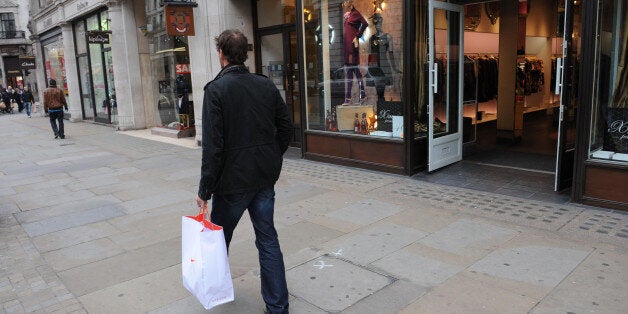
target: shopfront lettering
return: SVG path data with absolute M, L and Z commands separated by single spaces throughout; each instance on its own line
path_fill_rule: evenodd
M 392 123 L 392 115 L 390 110 L 379 110 L 378 115 L 378 121 L 380 121 L 384 123 Z
M 608 132 L 615 136 L 620 136 L 620 140 L 628 140 L 628 122 L 621 120 L 614 120 L 610 125 Z
M 32 68 L 30 67 L 34 68 L 36 63 L 32 62 L 24 61 L 26 62 L 22 62 L 21 65 L 22 68 Z
M 109 33 L 105 31 L 89 31 L 87 35 L 88 35 L 88 43 L 93 44 L 109 44 L 110 40 Z
M 176 74 L 190 74 L 190 65 L 188 64 L 177 64 L 175 67 Z
M 80 11 L 88 7 L 89 3 L 86 1 L 82 1 L 84 2 L 80 2 L 76 4 L 76 7 L 77 11 Z

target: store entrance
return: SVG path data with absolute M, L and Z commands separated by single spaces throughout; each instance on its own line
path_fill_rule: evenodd
M 501 189 L 512 195 L 527 195 L 565 190 L 570 186 L 573 173 L 573 155 L 575 140 L 575 130 L 580 40 L 580 3 L 562 0 L 537 0 L 533 1 L 521 1 L 513 8 L 500 8 L 500 2 L 460 1 L 464 4 L 464 48 L 462 120 L 463 140 L 463 162 L 452 167 L 444 168 L 441 172 L 453 171 L 465 178 L 464 182 L 456 182 L 456 185 L 469 186 L 495 179 L 482 189 L 497 192 Z M 517 20 L 516 25 L 500 22 L 505 17 Z M 504 67 L 505 62 L 512 65 L 512 69 Z
M 290 146 L 301 147 L 301 111 L 299 87 L 299 74 L 297 50 L 297 40 L 296 29 L 294 25 L 281 26 L 260 29 L 258 34 L 260 46 L 259 48 L 260 56 L 256 71 L 270 78 L 274 83 L 280 92 L 286 104 L 294 126 L 293 135 Z

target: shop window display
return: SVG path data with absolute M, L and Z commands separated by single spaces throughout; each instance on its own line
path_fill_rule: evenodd
M 192 98 L 191 75 L 188 40 L 187 36 L 171 36 L 166 33 L 166 26 L 164 22 L 164 8 L 156 3 L 146 2 L 146 8 L 147 20 L 153 22 L 147 26 L 146 33 L 149 43 L 153 88 L 153 98 L 155 106 L 155 125 L 180 130 L 187 130 L 189 135 L 194 133 L 189 133 L 194 127 L 194 114 Z
M 305 54 L 307 85 L 307 117 L 308 129 L 313 130 L 393 138 L 403 138 L 403 108 L 401 83 L 402 73 L 402 32 L 403 0 L 374 1 L 368 0 L 323 0 L 304 0 L 304 13 Z
M 68 88 L 67 84 L 66 75 L 64 53 L 62 38 L 58 37 L 55 41 L 43 46 L 45 62 L 46 80 L 55 79 L 58 83 L 58 87 L 62 88 L 67 96 L 68 92 Z
M 595 80 L 594 105 L 592 117 L 592 125 L 590 155 L 591 159 L 619 162 L 628 162 L 628 14 L 627 16 L 628 6 L 623 0 L 608 0 L 601 3 L 600 9 L 597 41 L 596 45 L 597 53 Z

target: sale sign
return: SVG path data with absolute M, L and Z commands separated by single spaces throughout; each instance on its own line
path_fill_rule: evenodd
M 176 64 L 175 67 L 176 74 L 190 74 L 190 65 L 188 64 Z

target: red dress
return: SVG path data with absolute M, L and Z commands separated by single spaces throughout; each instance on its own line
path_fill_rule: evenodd
M 343 34 L 344 40 L 344 63 L 347 65 L 355 65 L 359 64 L 359 49 L 353 45 L 354 38 L 358 38 L 362 36 L 368 24 L 362 15 L 354 8 L 344 14 L 344 30 Z

